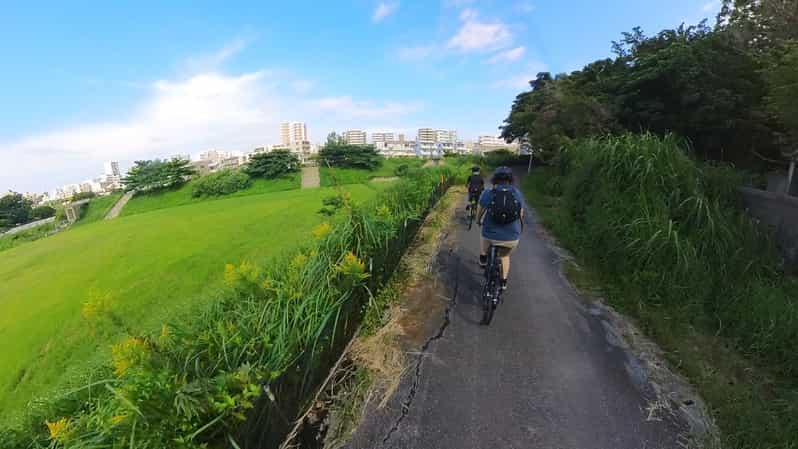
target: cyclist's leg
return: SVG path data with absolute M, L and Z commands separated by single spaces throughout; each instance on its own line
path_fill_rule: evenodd
M 486 239 L 480 234 L 480 249 L 479 262 L 481 266 L 485 266 L 487 262 L 487 254 L 491 244 L 491 241 Z
M 505 284 L 509 276 L 510 268 L 510 255 L 518 244 L 518 240 L 513 241 L 494 241 L 493 243 L 500 248 L 499 254 L 502 264 L 502 271 L 501 276 L 503 284 Z

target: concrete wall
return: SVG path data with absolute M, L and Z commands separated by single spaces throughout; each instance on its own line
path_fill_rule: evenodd
M 24 225 L 18 226 L 9 230 L 4 233 L 0 233 L 0 236 L 16 234 L 17 233 L 40 226 L 55 221 L 55 217 L 50 217 L 48 218 L 28 223 Z
M 798 197 L 751 188 L 741 188 L 740 191 L 745 204 L 751 215 L 773 230 L 777 242 L 785 259 L 786 268 L 793 272 L 798 270 Z

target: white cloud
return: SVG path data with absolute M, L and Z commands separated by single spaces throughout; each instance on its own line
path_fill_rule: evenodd
M 291 82 L 290 84 L 292 88 L 296 93 L 300 95 L 304 95 L 310 93 L 314 89 L 316 85 L 316 81 L 308 80 L 301 79 L 297 80 Z
M 408 47 L 403 47 L 399 49 L 398 55 L 400 60 L 405 61 L 417 61 L 422 60 L 431 56 L 435 52 L 436 48 L 434 45 L 420 45 L 422 46 Z
M 527 66 L 525 71 L 519 74 L 503 79 L 496 81 L 493 85 L 494 88 L 518 90 L 529 90 L 530 86 L 529 81 L 536 79 L 538 73 L 547 71 L 548 69 L 547 65 L 539 61 L 535 61 Z
M 509 50 L 502 51 L 496 54 L 487 61 L 492 64 L 502 62 L 510 62 L 515 61 L 519 59 L 524 55 L 526 49 L 523 45 Z
M 213 72 L 198 74 L 177 80 L 161 80 L 149 84 L 140 102 L 122 119 L 114 121 L 101 120 L 72 127 L 47 131 L 12 141 L 0 142 L 0 159 L 9 162 L 0 165 L 0 189 L 41 190 L 53 188 L 64 183 L 75 182 L 100 173 L 104 161 L 117 160 L 128 163 L 138 159 L 161 158 L 179 154 L 192 154 L 214 147 L 229 150 L 246 150 L 278 141 L 280 121 L 292 118 L 307 121 L 313 141 L 321 139 L 327 130 L 353 126 L 395 122 L 404 115 L 420 108 L 420 104 L 407 102 L 375 102 L 344 96 L 298 99 L 294 94 L 280 94 L 290 88 L 307 89 L 313 85 L 306 80 L 284 81 L 274 72 L 266 70 L 235 75 Z
M 399 6 L 399 1 L 389 2 L 381 1 L 377 6 L 372 16 L 372 20 L 374 23 L 378 23 L 394 13 L 395 13 Z
M 477 13 L 473 10 L 467 9 L 460 13 L 460 18 L 463 22 L 462 26 L 456 34 L 447 42 L 447 47 L 464 52 L 492 50 L 507 46 L 512 40 L 512 35 L 508 26 L 504 23 L 500 21 L 483 21 L 479 19 Z

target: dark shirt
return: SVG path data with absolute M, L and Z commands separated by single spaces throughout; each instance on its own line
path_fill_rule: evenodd
M 484 186 L 485 182 L 481 175 L 473 174 L 468 177 L 467 183 L 467 187 L 469 191 L 480 191 L 484 190 Z
M 490 206 L 494 193 L 493 189 L 488 189 L 483 192 L 479 200 L 480 205 L 486 212 L 483 219 L 482 230 L 482 236 L 487 239 L 501 241 L 514 241 L 519 239 L 522 229 L 521 224 L 521 220 L 516 220 L 508 224 L 501 224 L 494 222 L 487 210 Z M 512 191 L 519 204 L 523 204 L 523 198 L 519 191 L 514 186 L 510 185 L 508 186 Z

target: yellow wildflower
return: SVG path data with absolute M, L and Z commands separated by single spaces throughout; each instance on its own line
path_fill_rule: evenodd
M 260 270 L 255 265 L 248 261 L 242 261 L 238 268 L 239 276 L 251 282 L 255 282 L 260 274 Z
M 331 230 L 331 226 L 329 223 L 325 222 L 319 225 L 315 228 L 313 229 L 312 233 L 316 239 L 321 239 L 325 237 Z
M 383 203 L 377 210 L 377 216 L 382 219 L 386 219 L 386 218 L 390 217 L 391 213 L 390 209 L 385 205 Z
M 114 426 L 118 425 L 122 423 L 127 419 L 127 415 L 123 414 L 121 415 L 116 415 L 111 418 L 111 421 Z
M 125 340 L 117 344 L 112 347 L 112 362 L 115 374 L 120 377 L 126 373 L 130 368 L 134 367 L 144 361 L 148 357 L 147 344 L 143 339 L 136 337 L 130 337 Z
M 338 264 L 337 268 L 341 273 L 353 276 L 364 280 L 369 275 L 365 273 L 365 263 L 358 258 L 351 250 L 344 257 L 343 261 Z
M 272 285 L 270 281 L 271 280 L 264 280 L 261 284 L 261 288 L 265 290 L 267 290 L 271 289 Z
M 229 286 L 233 286 L 237 284 L 241 277 L 238 271 L 234 265 L 230 264 L 226 264 L 224 271 L 224 283 Z
M 70 430 L 70 422 L 68 418 L 62 418 L 58 420 L 53 422 L 46 421 L 46 425 L 48 429 L 49 433 L 50 439 L 56 441 L 60 443 L 65 443 L 68 438 Z
M 305 265 L 307 263 L 308 257 L 303 254 L 300 253 L 295 256 L 292 260 L 290 264 L 291 268 L 296 271 L 300 271 Z

